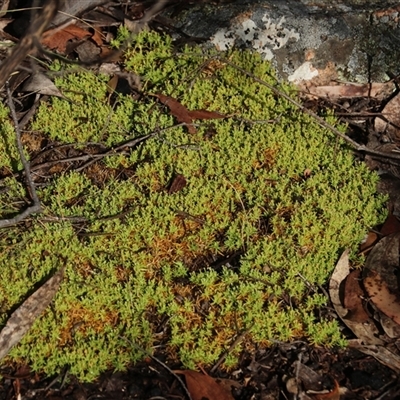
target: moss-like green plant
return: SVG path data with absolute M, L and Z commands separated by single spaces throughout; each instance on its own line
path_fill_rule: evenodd
M 198 47 L 175 50 L 170 38 L 153 33 L 143 33 L 136 36 L 125 56 L 126 68 L 142 77 L 143 95 L 140 99 L 119 95 L 115 104 L 110 104 L 106 77 L 86 72 L 70 74 L 56 80 L 56 84 L 71 101 L 55 98 L 41 105 L 32 127 L 55 140 L 66 143 L 96 141 L 110 147 L 153 132 L 158 133 L 132 149 L 116 156 L 110 154 L 93 169 L 60 174 L 38 192 L 45 209 L 27 228 L 6 230 L 0 234 L 0 279 L 1 321 L 4 325 L 10 312 L 36 284 L 61 265 L 66 265 L 66 277 L 52 305 L 9 356 L 10 360 L 27 359 L 34 369 L 52 374 L 66 366 L 81 379 L 92 380 L 107 368 L 121 369 L 144 356 L 133 343 L 147 349 L 160 345 L 190 368 L 214 363 L 239 335 L 244 333 L 244 339 L 225 359 L 226 368 L 234 365 L 241 350 L 253 344 L 267 345 L 274 340 L 286 341 L 306 336 L 312 343 L 329 346 L 345 344 L 336 322 L 317 318 L 317 310 L 326 304 L 327 298 L 310 288 L 326 283 L 341 249 L 356 247 L 367 229 L 382 217 L 382 198 L 375 194 L 376 176 L 356 160 L 342 142 L 267 88 L 223 62 L 214 52 L 207 52 Z M 159 93 L 174 97 L 191 110 L 205 109 L 225 114 L 227 118 L 208 121 L 196 121 L 197 131 L 191 135 L 185 126 L 178 125 L 169 111 L 154 95 Z M 249 52 L 233 51 L 223 56 L 271 85 L 276 83 L 270 65 Z M 0 154 L 1 168 L 18 169 L 16 151 L 3 149 Z M 176 174 L 184 175 L 187 185 L 181 190 L 169 195 L 167 187 Z M 0 192 L 1 215 L 10 213 L 10 195 Z M 11 143 L 12 130 L 3 128 L 4 141 Z M 130 170 L 129 178 L 121 179 L 115 170 Z M 73 217 L 85 217 L 85 226 L 75 226 Z M 48 222 L 42 216 L 59 216 L 59 222 Z M 16 183 L 14 197 L 21 196 L 21 188 Z M 291 88 L 284 84 L 281 89 L 290 94 Z M 2 111 L 3 126 L 7 126 L 6 117 Z M 337 124 L 333 117 L 328 117 L 330 123 Z M 221 262 L 231 256 L 231 262 Z

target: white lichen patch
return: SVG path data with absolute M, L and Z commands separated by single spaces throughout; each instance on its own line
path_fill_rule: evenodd
M 239 23 L 232 26 L 231 29 L 222 29 L 218 30 L 211 40 L 218 50 L 224 51 L 232 47 L 236 42 L 239 39 L 247 44 L 262 55 L 264 59 L 269 60 L 273 59 L 274 55 L 272 50 L 277 50 L 285 46 L 291 39 L 297 41 L 300 37 L 299 33 L 285 25 L 286 20 L 283 16 L 278 22 L 265 14 L 262 19 L 264 26 L 263 28 L 258 27 L 256 23 L 250 18 L 244 20 Z
M 319 75 L 319 74 L 318 70 L 313 67 L 311 62 L 308 61 L 303 63 L 300 67 L 295 70 L 293 74 L 288 77 L 289 82 L 298 83 L 304 81 L 308 81 L 315 77 Z

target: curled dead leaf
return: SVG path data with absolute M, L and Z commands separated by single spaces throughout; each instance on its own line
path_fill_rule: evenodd
M 385 281 L 379 273 L 375 271 L 369 271 L 367 276 L 364 279 L 364 285 L 367 292 L 371 300 L 376 306 L 382 312 L 398 324 L 400 324 L 400 300 L 399 295 L 391 292 L 388 286 Z
M 377 308 L 381 312 L 398 324 L 400 324 L 400 299 L 399 286 L 397 278 L 399 271 L 399 247 L 400 233 L 395 233 L 382 239 L 376 245 L 367 258 L 363 275 L 363 281 L 365 289 L 371 300 Z
M 386 104 L 382 111 L 382 117 L 376 117 L 374 126 L 376 132 L 389 134 L 393 138 L 400 139 L 400 96 L 397 94 Z
M 340 388 L 339 384 L 335 379 L 334 382 L 334 387 L 331 391 L 322 393 L 315 393 L 313 394 L 313 398 L 316 400 L 339 400 L 340 398 Z
M 349 260 L 349 251 L 347 248 L 341 256 L 334 270 L 329 283 L 329 292 L 332 303 L 338 315 L 342 320 L 364 344 L 384 345 L 383 341 L 376 336 L 380 333 L 379 332 L 374 322 L 371 318 L 364 322 L 353 321 L 349 312 L 342 303 L 340 293 L 342 284 L 350 273 Z
M 363 302 L 364 291 L 360 284 L 361 282 L 361 270 L 355 270 L 350 272 L 344 281 L 343 300 L 344 307 L 348 310 L 348 314 L 346 314 L 346 318 L 359 323 L 364 323 L 368 322 L 370 318 L 368 314 L 365 310 Z
M 38 93 L 43 95 L 54 96 L 65 98 L 60 91 L 51 80 L 48 76 L 41 72 L 37 72 L 32 74 L 32 75 L 24 84 L 22 88 L 23 92 L 33 92 Z
M 102 45 L 103 41 L 100 33 L 95 29 L 93 34 L 86 30 L 75 25 L 70 25 L 61 30 L 57 28 L 49 30 L 44 33 L 42 40 L 42 44 L 50 49 L 59 51 L 64 54 L 66 53 L 68 43 L 72 40 L 81 40 L 89 38 L 95 42 L 98 46 Z

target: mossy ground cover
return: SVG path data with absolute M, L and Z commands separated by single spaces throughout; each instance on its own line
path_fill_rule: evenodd
M 121 369 L 144 356 L 136 344 L 148 350 L 159 348 L 189 368 L 214 364 L 241 334 L 244 339 L 226 356 L 225 368 L 234 366 L 241 351 L 254 345 L 305 338 L 318 345 L 345 345 L 337 323 L 320 317 L 320 309 L 329 301 L 317 287 L 326 283 L 341 249 L 348 247 L 355 249 L 368 227 L 375 225 L 381 216 L 383 199 L 375 194 L 376 177 L 328 130 L 321 128 L 309 117 L 259 83 L 222 62 L 215 53 L 192 47 L 175 50 L 169 38 L 153 33 L 144 33 L 137 36 L 125 56 L 126 68 L 142 77 L 142 96 L 118 95 L 111 101 L 107 84 L 109 77 L 86 72 L 68 73 L 56 79 L 56 85 L 71 101 L 54 97 L 40 106 L 31 129 L 59 143 L 74 143 L 82 147 L 88 142 L 97 142 L 109 147 L 152 133 L 157 134 L 123 153 L 111 154 L 89 168 L 55 174 L 39 191 L 44 211 L 27 223 L 0 232 L 0 318 L 3 325 L 10 313 L 34 288 L 62 265 L 66 265 L 66 276 L 54 301 L 21 342 L 9 355 L 7 359 L 28 361 L 33 368 L 52 374 L 69 365 L 70 372 L 85 380 L 92 380 L 107 368 Z M 205 109 L 225 114 L 227 118 L 196 122 L 196 133 L 189 134 L 187 127 L 177 124 L 167 107 L 157 101 L 156 93 L 172 96 L 191 110 Z M 13 142 L 14 135 L 5 109 L 1 108 L 0 167 L 3 174 L 21 169 Z M 233 51 L 223 56 L 271 85 L 276 83 L 272 69 L 255 54 Z M 21 183 L 10 177 L 2 182 L 8 189 L 0 193 L 1 217 L 17 212 L 26 193 Z M 185 178 L 186 186 L 174 193 L 168 193 L 168 184 L 179 174 Z M 75 217 L 84 218 L 85 224 L 77 228 Z M 281 84 L 280 89 L 289 94 L 293 89 Z

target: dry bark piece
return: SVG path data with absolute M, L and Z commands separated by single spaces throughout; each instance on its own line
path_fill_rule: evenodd
M 321 381 L 322 381 L 321 376 L 311 368 L 304 364 L 298 361 L 293 362 L 293 366 L 296 372 L 296 380 L 300 380 L 305 390 L 307 391 L 311 390 L 318 391 L 324 390 Z
M 62 24 L 77 15 L 81 15 L 85 11 L 89 9 L 93 9 L 97 6 L 107 3 L 108 0 L 65 0 L 61 3 L 61 7 L 60 11 L 52 22 L 52 26 L 57 26 Z
M 380 323 L 382 328 L 387 336 L 391 339 L 396 339 L 400 338 L 400 325 L 398 324 L 390 318 L 385 315 L 385 314 L 381 313 L 380 316 Z
M 356 349 L 364 353 L 373 357 L 386 366 L 391 369 L 400 374 L 400 357 L 389 349 L 382 346 L 376 345 L 367 345 L 363 344 L 358 340 L 348 340 L 348 346 L 352 348 Z
M 6 356 L 13 346 L 17 344 L 29 330 L 35 321 L 50 303 L 55 295 L 60 285 L 64 275 L 64 267 L 63 267 L 26 300 L 23 303 L 17 310 L 12 313 L 5 326 L 0 333 L 0 360 Z
M 80 61 L 84 63 L 88 63 L 93 62 L 98 59 L 101 53 L 101 48 L 99 47 L 94 43 L 88 40 L 89 41 L 85 41 L 75 48 L 75 52 L 77 53 Z

